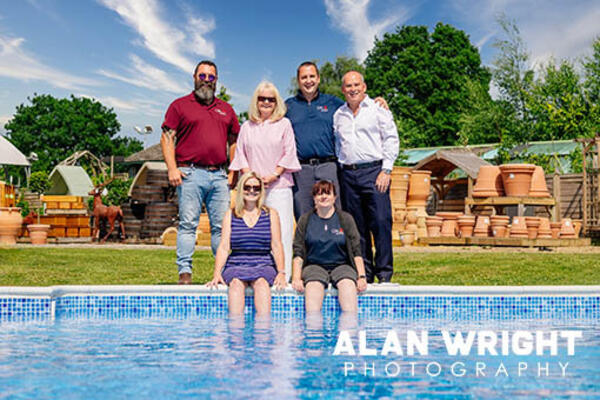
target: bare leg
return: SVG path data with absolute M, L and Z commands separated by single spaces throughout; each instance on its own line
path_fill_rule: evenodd
M 230 315 L 240 315 L 244 313 L 245 301 L 245 291 L 247 284 L 236 278 L 235 278 L 229 283 L 228 294 L 228 306 Z
M 311 281 L 306 284 L 305 291 L 305 308 L 307 313 L 314 312 L 319 312 L 321 311 L 324 295 L 324 291 L 325 289 L 322 283 L 317 281 Z
M 338 296 L 339 303 L 341 308 L 343 312 L 357 312 L 357 290 L 355 282 L 350 279 L 343 279 L 337 282 Z
M 251 285 L 254 291 L 254 300 L 256 312 L 257 315 L 270 315 L 271 309 L 271 292 L 270 287 L 267 281 L 263 278 L 259 278 L 251 283 Z

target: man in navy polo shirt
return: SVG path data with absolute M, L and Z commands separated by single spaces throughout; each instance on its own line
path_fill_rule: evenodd
M 220 242 L 222 221 L 229 204 L 229 190 L 225 169 L 227 162 L 227 147 L 229 143 L 231 155 L 240 129 L 236 114 L 230 105 L 215 97 L 217 77 L 217 67 L 212 61 L 201 61 L 197 66 L 194 73 L 194 91 L 188 95 L 177 99 L 168 107 L 162 127 L 161 146 L 168 172 L 169 183 L 177 188 L 179 204 L 179 223 L 177 239 L 177 263 L 179 275 L 179 284 L 191 284 L 192 260 L 196 239 L 196 232 L 203 203 L 205 204 L 211 227 L 211 246 L 214 255 Z
M 297 95 L 286 100 L 287 110 L 286 117 L 291 121 L 294 131 L 298 158 L 301 165 L 301 171 L 294 172 L 294 212 L 296 220 L 303 214 L 314 208 L 312 188 L 315 183 L 322 180 L 329 181 L 334 184 L 336 192 L 340 193 L 338 174 L 337 158 L 335 152 L 333 128 L 333 116 L 337 109 L 343 105 L 344 101 L 335 96 L 319 92 L 320 75 L 315 63 L 308 61 L 302 63 L 297 69 L 297 79 L 299 90 Z M 383 98 L 377 97 L 375 101 L 384 108 L 388 108 L 387 104 Z M 340 199 L 338 195 L 335 205 L 341 209 Z

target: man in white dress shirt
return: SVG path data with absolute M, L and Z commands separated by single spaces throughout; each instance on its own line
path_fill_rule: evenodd
M 392 230 L 391 204 L 389 195 L 390 175 L 399 151 L 399 141 L 397 129 L 390 111 L 377 106 L 366 93 L 367 88 L 362 75 L 354 70 L 343 75 L 342 90 L 347 102 L 337 110 L 334 116 L 334 127 L 336 154 L 342 167 L 341 180 L 342 203 L 345 210 L 354 216 L 361 238 L 361 245 L 366 268 L 367 282 L 372 283 L 376 276 L 381 283 L 390 281 L 393 273 Z M 375 244 L 375 258 L 372 251 L 371 233 Z

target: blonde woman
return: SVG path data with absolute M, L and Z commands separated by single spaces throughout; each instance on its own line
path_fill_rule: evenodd
M 292 257 L 292 243 L 294 218 L 293 213 L 293 199 L 292 188 L 294 184 L 292 173 L 301 169 L 297 156 L 294 134 L 290 121 L 285 117 L 286 107 L 276 87 L 271 82 L 261 82 L 255 90 L 249 108 L 249 120 L 242 125 L 237 142 L 236 151 L 229 170 L 238 170 L 244 173 L 255 171 L 260 177 L 267 189 L 265 204 L 278 212 L 280 219 L 281 234 L 284 253 L 286 280 L 290 280 Z
M 258 315 L 270 314 L 271 302 L 270 286 L 274 284 L 279 288 L 286 287 L 278 212 L 264 205 L 265 193 L 264 185 L 256 173 L 248 172 L 243 175 L 237 184 L 237 192 L 233 209 L 228 210 L 224 217 L 221 241 L 217 250 L 213 280 L 207 284 L 211 288 L 221 283 L 228 285 L 228 305 L 230 314 L 235 315 L 243 314 L 245 301 L 245 289 L 249 286 L 253 287 L 255 307 Z

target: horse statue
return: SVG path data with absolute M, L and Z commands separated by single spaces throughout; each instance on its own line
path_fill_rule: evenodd
M 88 194 L 94 197 L 93 202 L 94 229 L 92 235 L 92 239 L 99 239 L 100 229 L 100 219 L 106 219 L 109 225 L 108 233 L 102 238 L 101 243 L 104 243 L 114 230 L 115 221 L 119 220 L 119 225 L 121 230 L 122 238 L 125 239 L 125 228 L 123 220 L 123 212 L 119 206 L 107 206 L 102 203 L 102 195 L 107 193 L 105 188 L 113 179 L 112 179 L 97 186 L 91 191 Z

